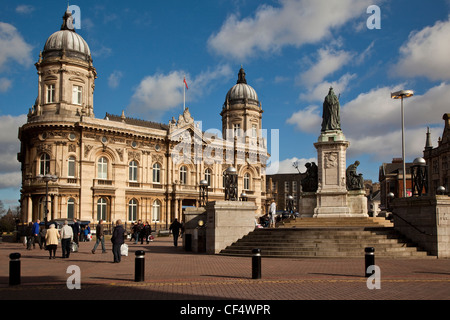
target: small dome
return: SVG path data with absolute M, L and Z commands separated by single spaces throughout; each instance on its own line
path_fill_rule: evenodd
M 237 84 L 232 87 L 228 92 L 225 99 L 231 103 L 236 102 L 241 102 L 246 99 L 250 102 L 255 102 L 253 103 L 259 104 L 258 96 L 255 90 L 251 86 L 247 84 L 245 77 L 245 72 L 242 66 L 239 72 Z
M 64 50 L 67 57 L 76 58 L 85 61 L 90 61 L 91 55 L 89 47 L 84 39 L 76 33 L 73 27 L 72 20 L 73 20 L 71 12 L 67 11 L 63 17 L 63 23 L 60 30 L 52 34 L 46 41 L 43 52 L 43 59 L 50 57 L 60 57 Z

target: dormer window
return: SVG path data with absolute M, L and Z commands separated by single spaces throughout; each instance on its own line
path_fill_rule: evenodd
M 76 85 L 73 86 L 72 99 L 72 103 L 74 104 L 81 105 L 82 103 L 82 88 L 83 87 Z

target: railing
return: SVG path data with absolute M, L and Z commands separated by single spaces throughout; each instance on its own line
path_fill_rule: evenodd
M 399 218 L 410 226 L 417 231 L 422 234 L 429 236 L 433 236 L 435 235 L 431 234 L 419 229 L 419 228 L 414 225 L 399 215 L 393 212 L 391 212 L 393 216 L 397 217 Z

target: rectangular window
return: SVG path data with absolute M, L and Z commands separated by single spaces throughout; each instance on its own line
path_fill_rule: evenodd
M 75 158 L 73 157 L 69 157 L 68 164 L 68 177 L 73 178 L 75 177 Z
M 55 84 L 50 84 L 48 85 L 47 86 L 46 99 L 46 103 L 54 103 L 55 101 Z
M 81 105 L 82 101 L 82 87 L 80 86 L 74 85 L 73 88 L 72 99 L 72 103 L 74 104 Z
M 256 124 L 252 124 L 252 137 L 255 138 L 257 137 L 257 126 Z
M 240 131 L 241 127 L 240 124 L 234 124 L 233 127 L 234 136 L 236 137 L 240 137 Z

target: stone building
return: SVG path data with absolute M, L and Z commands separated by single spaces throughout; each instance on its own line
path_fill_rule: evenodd
M 443 114 L 443 119 L 445 122 L 442 136 L 438 141 L 438 146 L 434 148 L 430 140 L 430 134 L 428 130 L 427 134 L 426 145 L 423 153 L 428 169 L 429 186 L 431 195 L 435 195 L 437 190 L 440 186 L 444 187 L 447 194 L 450 186 L 450 169 L 449 165 L 450 157 L 450 113 Z
M 389 193 L 393 193 L 395 198 L 401 198 L 403 194 L 403 166 L 401 158 L 394 158 L 391 163 L 384 163 L 380 166 L 379 171 L 380 197 L 380 205 L 382 210 L 388 209 L 390 200 L 388 196 Z M 406 188 L 407 196 L 411 196 L 412 192 L 411 174 L 410 174 L 412 163 L 405 163 L 406 171 Z
M 293 204 L 297 212 L 301 198 L 301 181 L 305 176 L 305 174 L 295 173 L 287 173 L 283 174 L 278 174 L 266 175 L 267 182 L 266 187 L 266 200 L 267 198 L 266 211 L 270 204 L 271 200 L 274 199 L 277 206 L 277 211 L 281 211 L 286 210 L 288 201 L 288 196 L 292 196 L 294 202 Z
M 173 118 L 166 124 L 130 118 L 123 113 L 119 116 L 107 113 L 103 118 L 96 118 L 94 114 L 94 91 L 97 74 L 88 44 L 72 27 L 70 12 L 65 12 L 61 29 L 48 38 L 36 64 L 38 76 L 38 95 L 33 107 L 29 110 L 27 122 L 18 130 L 21 147 L 18 157 L 22 169 L 21 214 L 23 222 L 39 219 L 76 218 L 93 222 L 102 219 L 110 222 L 119 219 L 125 222 L 139 219 L 167 226 L 174 218 L 182 219 L 182 208 L 199 205 L 200 181 L 204 179 L 208 182 L 208 200 L 224 200 L 223 174 L 229 166 L 237 168 L 239 192 L 245 191 L 249 200 L 255 202 L 257 209 L 255 215 L 261 214 L 265 198 L 265 165 L 267 158 L 266 140 L 262 138 L 262 108 L 255 90 L 247 84 L 244 69 L 240 69 L 237 83 L 228 91 L 221 113 L 224 132 L 213 133 L 203 132 L 198 122 L 194 121 L 187 107 L 177 119 Z M 49 174 L 55 176 L 56 181 L 44 182 L 42 177 Z

